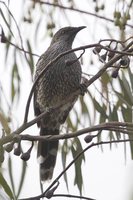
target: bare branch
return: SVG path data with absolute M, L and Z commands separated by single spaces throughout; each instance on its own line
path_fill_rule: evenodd
M 25 135 L 16 135 L 15 137 L 20 139 L 20 140 L 37 141 L 41 141 L 45 140 L 46 141 L 50 141 L 61 140 L 68 139 L 80 136 L 84 134 L 90 133 L 98 131 L 102 131 L 104 130 L 111 131 L 120 132 L 124 134 L 132 134 L 133 130 L 133 125 L 132 123 L 118 122 L 106 122 L 108 123 L 103 123 L 99 125 L 97 125 L 90 127 L 82 129 L 72 133 L 70 133 L 59 135 L 53 135 L 39 136 Z
M 6 38 L 6 44 L 8 41 L 9 44 L 13 46 L 17 49 L 25 53 L 25 54 L 29 54 L 33 56 L 39 57 L 39 55 L 34 53 L 32 53 L 28 51 L 23 48 L 22 48 L 15 44 L 11 42 Z
M 76 137 L 80 136 L 84 134 L 90 133 L 98 131 L 108 130 L 118 132 L 125 134 L 132 134 L 133 130 L 133 125 L 132 123 L 122 122 L 110 122 L 104 123 L 90 127 L 76 131 L 76 132 L 59 135 L 55 135 L 39 136 L 27 135 L 29 134 L 22 135 L 18 135 L 26 129 L 30 127 L 30 126 L 34 124 L 43 117 L 47 115 L 47 112 L 45 112 L 43 113 L 34 119 L 29 122 L 24 124 L 18 129 L 11 134 L 0 139 L 0 145 L 3 145 L 12 141 L 12 140 L 16 140 L 18 141 L 22 140 L 35 141 L 43 141 L 43 140 L 47 141 L 51 141 L 67 139 Z
M 97 14 L 82 10 L 77 8 L 69 7 L 64 6 L 59 4 L 47 2 L 39 0 L 30 0 L 33 1 L 35 3 L 45 4 L 45 5 L 57 7 L 61 9 L 75 11 L 73 12 L 78 12 L 84 14 L 90 15 L 97 18 L 105 20 L 109 22 L 114 23 L 114 20 L 106 17 L 104 16 L 99 15 Z M 126 26 L 128 26 L 132 28 L 133 28 L 133 25 L 129 24 L 126 24 Z
M 69 194 L 55 194 L 51 197 L 64 197 L 75 198 L 79 199 L 92 200 L 96 200 L 94 199 L 82 196 L 75 195 Z

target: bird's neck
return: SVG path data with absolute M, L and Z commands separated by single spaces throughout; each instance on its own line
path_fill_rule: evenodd
M 59 50 L 61 51 L 59 52 L 64 52 L 69 50 L 72 49 L 72 43 L 67 42 L 63 41 L 59 41 L 50 45 L 58 51 Z

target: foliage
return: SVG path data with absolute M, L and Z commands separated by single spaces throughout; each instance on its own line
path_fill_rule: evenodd
M 80 17 L 90 31 L 89 37 L 92 33 L 91 24 L 88 18 L 91 16 L 96 20 L 98 24 L 102 23 L 103 29 L 110 40 L 117 37 L 119 42 L 112 41 L 109 47 L 109 42 L 105 41 L 104 46 L 121 51 L 129 42 L 125 40 L 131 36 L 133 26 L 131 23 L 133 19 L 132 13 L 133 5 L 133 0 L 126 1 L 118 0 L 114 1 L 116 6 L 112 7 L 112 11 L 107 16 L 108 10 L 107 2 L 101 1 L 86 1 L 86 5 L 92 7 L 92 12 L 81 10 L 79 8 L 80 3 L 73 0 L 69 0 L 63 3 L 57 0 L 51 0 L 50 3 L 44 1 L 32 0 L 27 3 L 26 1 L 21 1 L 22 7 L 20 20 L 16 17 L 10 8 L 11 1 L 4 2 L 0 0 L 1 28 L 1 45 L 3 45 L 4 52 L 3 65 L 4 72 L 9 74 L 8 79 L 8 89 L 5 87 L 3 79 L 0 80 L 0 116 L 1 132 L 2 137 L 10 135 L 14 129 L 14 123 L 16 127 L 14 114 L 14 106 L 18 108 L 23 94 L 22 90 L 22 86 L 24 82 L 24 71 L 27 73 L 31 80 L 31 85 L 35 69 L 35 65 L 40 53 L 39 49 L 45 50 L 44 46 L 47 39 L 52 36 L 56 29 L 59 29 L 63 24 L 68 25 L 75 25 L 75 21 L 71 21 L 71 17 L 74 13 L 76 17 Z M 70 131 L 75 132 L 81 128 L 87 127 L 105 122 L 116 121 L 133 122 L 132 110 L 133 100 L 132 96 L 133 88 L 133 73 L 131 67 L 132 63 L 132 59 L 130 56 L 130 66 L 119 68 L 119 71 L 116 70 L 117 66 L 112 66 L 95 82 L 88 88 L 88 92 L 84 98 L 80 97 L 72 112 L 67 119 L 65 132 Z M 17 199 L 21 194 L 25 178 L 27 165 L 22 161 L 22 170 L 18 189 L 17 191 L 14 181 L 15 178 L 12 171 L 12 156 L 8 156 L 8 169 L 11 185 L 6 181 L 1 163 L 0 184 L 11 199 Z M 88 78 L 93 77 L 102 65 L 109 61 L 110 57 L 108 51 L 95 49 L 94 55 L 90 48 L 90 52 L 86 51 L 86 57 L 82 58 L 83 65 L 90 66 L 85 69 L 83 68 L 84 73 L 83 75 Z M 67 165 L 67 155 L 71 153 L 73 160 L 83 149 L 82 143 L 78 138 L 74 138 L 70 141 L 64 140 L 61 146 L 62 161 L 63 169 L 65 169 Z M 75 171 L 74 184 L 77 185 L 80 194 L 82 194 L 83 184 L 82 168 L 83 160 L 85 163 L 85 155 L 84 154 L 74 163 Z M 112 141 L 116 138 L 119 140 L 125 137 L 118 131 L 111 131 L 108 132 L 108 138 Z M 98 32 L 99 24 L 94 31 L 91 43 L 95 43 L 94 40 L 100 40 Z M 0 160 L 4 161 L 5 150 L 0 142 Z M 68 190 L 69 190 L 69 180 L 68 182 L 67 171 L 64 175 L 64 179 Z M 99 131 L 97 137 L 99 143 L 102 139 L 102 131 Z M 133 143 L 130 141 L 131 153 L 133 158 Z M 90 43 L 90 38 L 86 38 L 85 43 Z M 132 134 L 128 134 L 129 139 L 133 140 Z M 115 64 L 120 64 L 122 59 Z M 60 20 L 58 15 L 62 16 Z M 10 146 L 11 150 L 14 144 Z M 103 63 L 99 62 L 100 59 Z

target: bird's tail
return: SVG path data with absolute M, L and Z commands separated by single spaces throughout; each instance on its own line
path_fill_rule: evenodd
M 45 181 L 51 179 L 53 175 L 53 171 L 55 166 L 57 154 L 58 148 L 58 141 L 48 141 L 40 142 L 39 140 L 38 145 L 38 151 L 37 155 L 40 165 L 40 175 L 41 181 Z M 40 135 L 57 135 L 59 134 L 59 130 L 50 130 L 41 127 L 40 131 Z

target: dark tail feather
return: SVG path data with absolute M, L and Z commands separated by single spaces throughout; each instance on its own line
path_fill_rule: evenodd
M 57 154 L 58 148 L 58 141 L 52 141 L 48 142 L 46 141 L 44 142 L 38 142 L 38 154 L 37 156 L 40 163 L 40 177 L 42 181 L 45 181 L 52 178 L 53 175 L 53 171 L 55 166 Z M 40 135 L 57 135 L 59 134 L 59 130 L 46 130 L 48 129 L 41 128 L 40 133 Z

